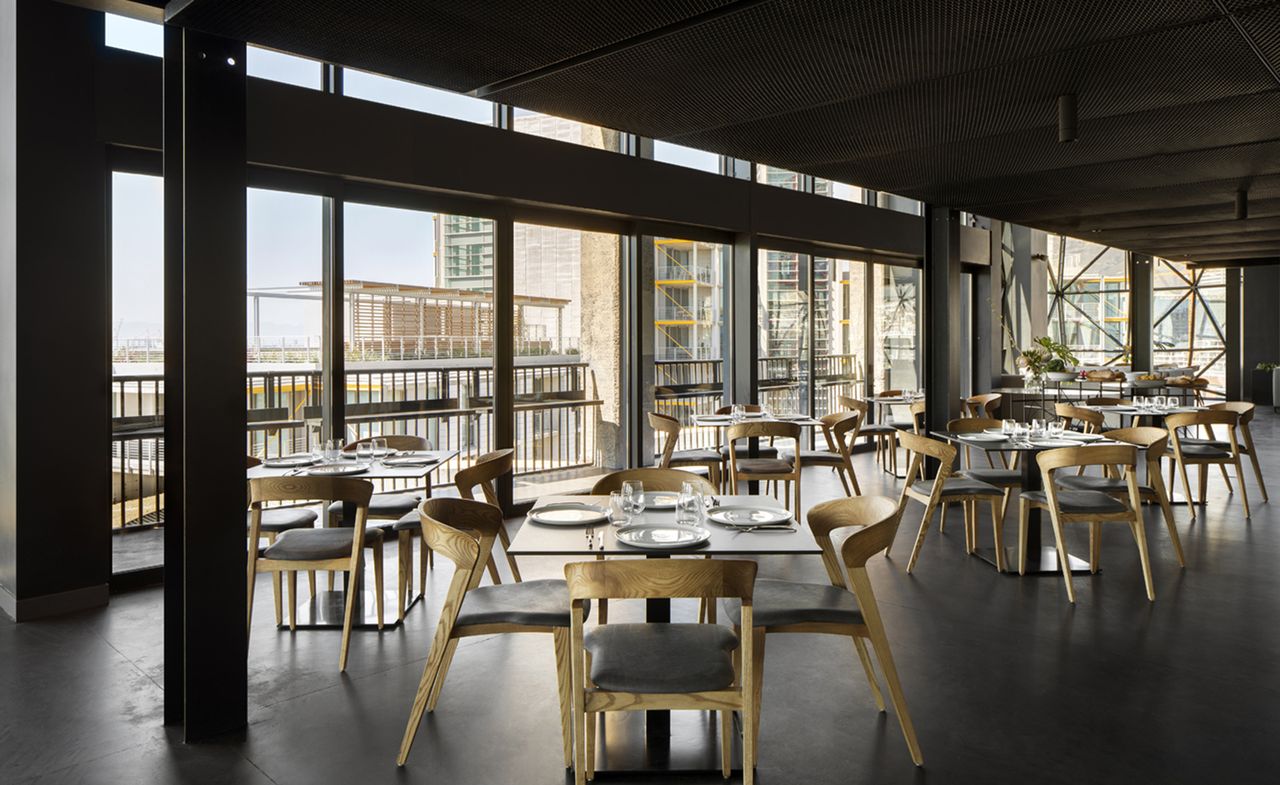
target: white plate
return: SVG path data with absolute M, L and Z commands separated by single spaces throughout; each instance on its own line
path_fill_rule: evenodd
M 767 416 L 762 412 L 744 412 L 741 416 L 745 419 L 765 418 L 763 417 Z
M 308 454 L 299 454 L 269 459 L 265 460 L 262 465 L 267 468 L 284 469 L 288 469 L 312 466 L 320 462 L 318 459 Z
M 585 525 L 604 522 L 608 520 L 608 513 L 604 508 L 597 505 L 580 502 L 561 502 L 546 505 L 531 511 L 528 515 L 529 520 L 539 524 L 555 526 L 572 526 Z
M 979 441 L 988 441 L 992 442 L 999 441 L 1003 441 L 1007 438 L 1003 433 L 982 431 L 984 432 L 958 433 L 956 435 L 957 437 Z
M 1090 434 L 1078 432 L 1064 431 L 1062 435 L 1064 439 L 1068 439 L 1081 442 L 1090 442 L 1102 440 L 1106 438 L 1103 434 Z
M 325 464 L 313 467 L 307 470 L 306 474 L 313 476 L 319 476 L 336 477 L 356 475 L 367 472 L 370 467 L 366 464 L 344 464 Z
M 665 550 L 683 549 L 695 546 L 707 541 L 711 535 L 710 531 L 704 528 L 670 524 L 642 523 L 622 527 L 616 530 L 615 537 L 621 543 L 639 548 Z
M 646 510 L 654 510 L 658 511 L 675 509 L 680 494 L 670 492 L 644 491 L 645 506 Z
M 730 422 L 732 421 L 732 415 L 713 415 L 702 415 L 697 417 L 696 419 L 701 422 L 713 423 Z
M 387 458 L 383 460 L 384 465 L 392 467 L 398 466 L 409 467 L 422 467 L 432 465 L 439 463 L 439 459 L 435 456 L 423 454 L 414 454 L 410 453 Z
M 774 508 L 764 508 L 747 505 L 724 505 L 713 508 L 707 512 L 707 518 L 722 525 L 733 527 L 745 527 L 785 523 L 791 521 L 791 514 L 785 510 Z
M 1079 442 L 1063 438 L 1065 439 L 1037 439 L 1029 440 L 1029 443 L 1034 447 L 1043 449 L 1069 447 L 1078 446 Z

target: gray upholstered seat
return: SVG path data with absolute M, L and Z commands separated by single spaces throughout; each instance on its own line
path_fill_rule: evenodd
M 738 458 L 736 462 L 737 472 L 745 474 L 787 474 L 793 471 L 792 463 L 789 459 L 772 458 Z
M 1183 441 L 1181 447 L 1181 451 L 1184 456 L 1197 458 L 1222 459 L 1228 459 L 1232 457 L 1229 449 L 1221 449 L 1210 444 L 1189 444 Z
M 859 435 L 862 436 L 882 434 L 894 434 L 898 428 L 898 423 L 874 423 L 864 424 L 859 430 Z
M 841 454 L 827 450 L 800 450 L 802 464 L 819 465 L 843 465 L 844 460 Z M 782 450 L 779 457 L 788 461 L 793 460 L 794 450 Z
M 757 450 L 758 457 L 772 458 L 777 456 L 778 451 L 775 447 L 765 444 L 760 444 Z M 741 458 L 750 456 L 750 450 L 748 444 L 742 443 L 735 446 L 735 451 L 737 456 Z M 718 450 L 720 457 L 727 460 L 728 456 L 728 447 L 723 447 Z
M 755 583 L 753 605 L 753 622 L 756 626 L 773 627 L 805 623 L 862 624 L 863 618 L 855 596 L 847 590 L 828 584 L 804 583 L 787 581 L 758 579 Z M 739 619 L 740 605 L 738 600 L 723 600 L 722 605 L 727 619 Z
M 1185 452 L 1188 445 L 1208 446 L 1218 450 L 1226 451 L 1230 451 L 1230 442 L 1226 440 L 1219 440 L 1185 437 L 1180 440 Z
M 415 494 L 405 493 L 382 493 L 372 495 L 368 506 L 367 517 L 372 518 L 397 518 L 415 509 L 421 501 L 421 497 Z M 336 525 L 341 516 L 342 502 L 333 502 L 329 508 L 329 513 Z
M 603 690 L 644 693 L 674 693 L 728 689 L 735 681 L 731 653 L 738 645 L 738 638 L 728 627 L 711 624 L 609 624 L 591 629 L 585 636 L 584 643 L 592 658 L 590 676 L 593 683 Z
M 406 530 L 411 531 L 421 531 L 421 519 L 417 509 L 413 510 L 394 522 L 392 529 L 397 532 Z
M 1022 475 L 1020 471 L 1015 469 L 993 468 L 978 468 L 976 469 L 968 469 L 958 472 L 958 476 L 976 480 L 992 485 L 1004 487 L 1020 487 L 1022 482 Z
M 1071 475 L 1057 478 L 1058 487 L 1073 490 L 1085 490 L 1112 493 L 1129 491 L 1126 480 L 1121 477 L 1104 477 L 1093 475 Z M 1139 492 L 1149 494 L 1154 493 L 1153 487 L 1146 485 L 1139 485 Z
M 709 463 L 721 460 L 721 455 L 718 451 L 710 449 L 692 449 L 688 450 L 679 450 L 674 452 L 671 457 L 671 464 L 675 465 L 679 463 Z
M 1103 514 L 1122 513 L 1129 509 L 1127 504 L 1103 492 L 1090 490 L 1060 490 L 1057 494 L 1060 511 L 1069 514 Z M 1049 504 L 1045 491 L 1030 491 L 1022 494 L 1024 500 L 1045 504 Z
M 943 498 L 951 496 L 1003 496 L 1003 490 L 987 483 L 960 476 L 953 476 L 945 481 L 941 495 Z M 924 494 L 932 494 L 934 479 L 914 482 L 911 486 L 912 490 Z
M 460 626 L 487 624 L 512 624 L 551 627 L 568 627 L 570 623 L 570 602 L 566 581 L 557 579 L 544 579 L 479 587 L 466 593 L 456 624 Z
M 314 510 L 303 507 L 278 507 L 263 509 L 260 522 L 260 531 L 266 533 L 278 533 L 294 529 L 311 528 L 319 516 Z M 251 513 L 246 513 L 246 525 L 250 524 Z
M 290 530 L 281 534 L 275 542 L 266 548 L 264 556 L 269 559 L 296 561 L 321 560 L 339 558 L 350 554 L 352 547 L 353 528 L 318 528 Z M 382 531 L 374 529 L 366 532 L 365 539 L 366 545 L 382 538 Z

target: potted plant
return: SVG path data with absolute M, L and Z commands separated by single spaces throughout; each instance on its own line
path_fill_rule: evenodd
M 1078 359 L 1067 346 L 1047 336 L 1036 339 L 1031 346 L 1021 350 L 1018 363 L 1024 370 L 1025 386 L 1033 389 L 1042 388 L 1045 380 L 1060 382 L 1073 380 L 1076 375 L 1073 367 L 1078 363 Z
M 1280 364 L 1273 362 L 1260 362 L 1253 371 L 1252 386 L 1252 402 L 1257 406 L 1275 406 L 1277 401 L 1276 388 L 1280 381 L 1280 376 L 1277 372 L 1280 368 Z

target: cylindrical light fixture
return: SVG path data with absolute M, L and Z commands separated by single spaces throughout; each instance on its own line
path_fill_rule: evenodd
M 1235 199 L 1235 218 L 1238 220 L 1245 220 L 1248 216 L 1248 190 L 1243 188 L 1236 191 Z
M 1064 94 L 1059 96 L 1057 105 L 1058 113 L 1058 140 L 1061 144 L 1077 141 L 1077 98 L 1075 94 Z

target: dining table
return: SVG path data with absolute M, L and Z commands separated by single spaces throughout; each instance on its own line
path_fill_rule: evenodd
M 749 508 L 786 514 L 784 506 L 770 495 L 711 496 L 712 505 L 697 528 L 705 530 L 705 540 L 694 546 L 660 550 L 626 544 L 618 536 L 633 526 L 675 525 L 675 509 L 646 509 L 641 513 L 631 513 L 627 525 L 615 526 L 607 522 L 552 525 L 536 522 L 537 512 L 553 505 L 590 504 L 607 511 L 610 500 L 608 496 L 549 496 L 538 499 L 506 550 L 515 557 L 553 556 L 590 560 L 606 557 L 639 557 L 662 560 L 674 556 L 711 557 L 755 557 L 777 555 L 821 555 L 821 549 L 808 528 L 787 515 L 786 522 L 749 530 L 744 527 L 720 525 L 705 517 L 718 509 Z M 670 710 L 646 710 L 644 720 L 643 743 L 635 744 L 635 738 L 609 738 L 597 748 L 602 771 L 667 770 L 711 772 L 720 770 L 716 734 L 707 734 L 700 723 L 695 731 L 672 733 Z M 645 622 L 666 624 L 672 620 L 670 599 L 646 599 Z
M 1173 414 L 1205 411 L 1209 409 L 1203 406 L 1181 405 L 1173 407 L 1162 406 L 1156 407 L 1139 407 L 1135 405 L 1087 405 L 1082 408 L 1117 417 L 1121 427 L 1140 425 L 1145 418 L 1153 427 L 1164 427 L 1164 418 Z M 1163 459 L 1168 461 L 1169 480 L 1166 486 L 1168 499 L 1171 505 L 1187 505 L 1188 501 L 1174 480 L 1174 471 L 1176 467 L 1176 460 L 1171 445 Z
M 1048 449 L 1117 443 L 1100 435 L 1066 431 L 1061 438 L 1019 439 L 991 433 L 960 433 L 948 431 L 934 431 L 935 436 L 952 443 L 990 453 L 1012 453 L 1020 455 L 1021 482 L 1019 488 L 1021 493 L 1043 490 L 1042 474 L 1036 458 L 1037 454 Z M 1041 514 L 1041 510 L 1033 507 L 1029 512 L 1027 539 L 1021 545 L 1026 551 L 1025 575 L 1061 575 L 1056 546 L 1043 544 L 1042 529 L 1047 520 Z M 1068 554 L 1068 563 L 1072 573 L 1089 573 L 1088 561 Z M 976 555 L 994 566 L 998 566 L 994 547 L 976 549 Z M 1018 546 L 1005 547 L 1005 565 L 1018 565 Z M 1016 569 L 1003 574 L 1018 576 Z
M 421 488 L 424 496 L 431 496 L 433 473 L 459 455 L 458 450 L 430 450 L 426 451 L 392 451 L 387 455 L 372 459 L 362 458 L 353 453 L 343 453 L 336 457 L 320 458 L 317 463 L 306 465 L 289 465 L 294 461 L 304 461 L 307 456 L 302 455 L 270 459 L 247 469 L 247 479 L 295 476 L 308 476 L 315 472 L 327 472 L 326 466 L 350 467 L 351 473 L 341 475 L 356 479 L 405 482 L 409 487 Z M 297 630 L 342 629 L 345 615 L 346 591 L 352 587 L 360 587 L 352 629 L 377 630 L 376 602 L 374 593 L 363 589 L 363 572 L 348 581 L 344 576 L 337 589 L 319 590 L 309 600 L 300 600 L 294 610 Z M 340 525 L 354 525 L 356 505 L 344 503 Z M 390 592 L 384 588 L 384 609 L 394 609 L 399 599 L 393 582 Z M 334 523 L 327 513 L 331 500 L 322 500 L 322 526 L 328 526 Z M 383 628 L 396 628 L 404 622 L 391 612 Z M 420 592 L 411 597 L 408 607 L 412 608 L 423 596 Z M 282 619 L 281 630 L 287 626 Z

